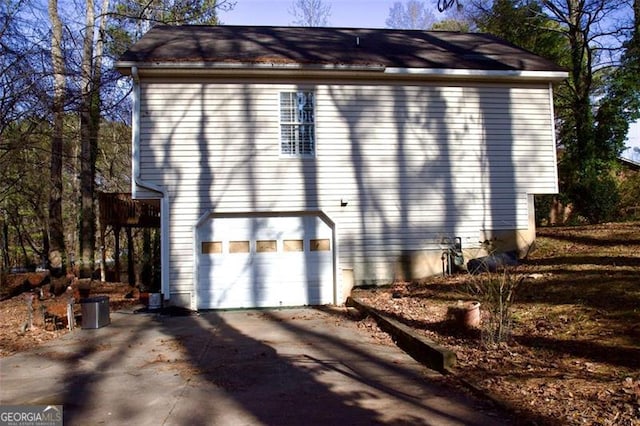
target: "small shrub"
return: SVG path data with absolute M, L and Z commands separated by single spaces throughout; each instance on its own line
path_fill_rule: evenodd
M 506 267 L 496 272 L 488 272 L 476 275 L 471 275 L 467 288 L 470 295 L 481 303 L 481 308 L 485 313 L 481 326 L 481 337 L 484 345 L 489 346 L 507 341 L 510 335 L 513 318 L 513 305 L 518 288 L 523 279 L 519 277 Z
M 535 198 L 534 209 L 535 207 L 535 216 L 536 226 L 545 226 L 551 223 L 550 213 L 553 207 L 554 195 L 536 195 Z
M 626 220 L 636 220 L 640 219 L 640 172 L 629 176 L 622 180 L 619 184 L 618 191 L 620 195 L 620 203 L 619 205 L 622 218 Z

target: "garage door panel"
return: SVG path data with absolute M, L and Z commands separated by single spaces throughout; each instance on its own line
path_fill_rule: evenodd
M 214 292 L 200 293 L 200 299 L 201 306 L 209 306 L 202 309 L 222 309 L 239 308 L 266 307 L 275 306 L 268 297 L 268 292 L 266 288 L 233 285 L 223 289 L 221 288 Z
M 199 309 L 218 309 L 227 308 L 292 306 L 334 303 L 332 228 L 319 217 L 310 215 L 296 216 L 215 218 L 204 223 L 198 231 L 201 248 L 199 255 L 197 292 Z

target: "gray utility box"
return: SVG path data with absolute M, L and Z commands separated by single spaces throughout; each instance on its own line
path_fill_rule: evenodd
M 110 322 L 109 299 L 107 296 L 97 296 L 99 297 L 86 298 L 80 299 L 82 320 L 82 329 L 96 329 L 108 325 Z

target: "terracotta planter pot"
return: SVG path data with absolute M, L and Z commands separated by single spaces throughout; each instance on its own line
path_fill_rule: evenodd
M 480 312 L 480 303 L 476 301 L 460 303 L 457 306 L 449 308 L 449 313 L 454 322 L 462 328 L 471 329 L 479 328 L 481 319 Z
M 480 311 L 480 303 L 476 301 L 474 302 L 467 302 L 463 309 L 463 313 L 462 324 L 464 327 L 469 329 L 474 328 L 479 328 L 481 320 Z

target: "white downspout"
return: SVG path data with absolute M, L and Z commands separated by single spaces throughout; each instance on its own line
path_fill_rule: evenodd
M 167 191 L 160 186 L 153 183 L 144 181 L 140 175 L 140 138 L 139 131 L 140 109 L 140 87 L 137 67 L 131 66 L 131 73 L 133 80 L 133 88 L 132 95 L 133 99 L 132 112 L 132 174 L 133 178 L 132 191 L 133 198 L 136 198 L 137 186 L 162 194 L 161 203 L 160 217 L 161 223 L 161 291 L 165 300 L 169 300 L 170 296 L 169 279 L 169 210 L 169 197 Z

